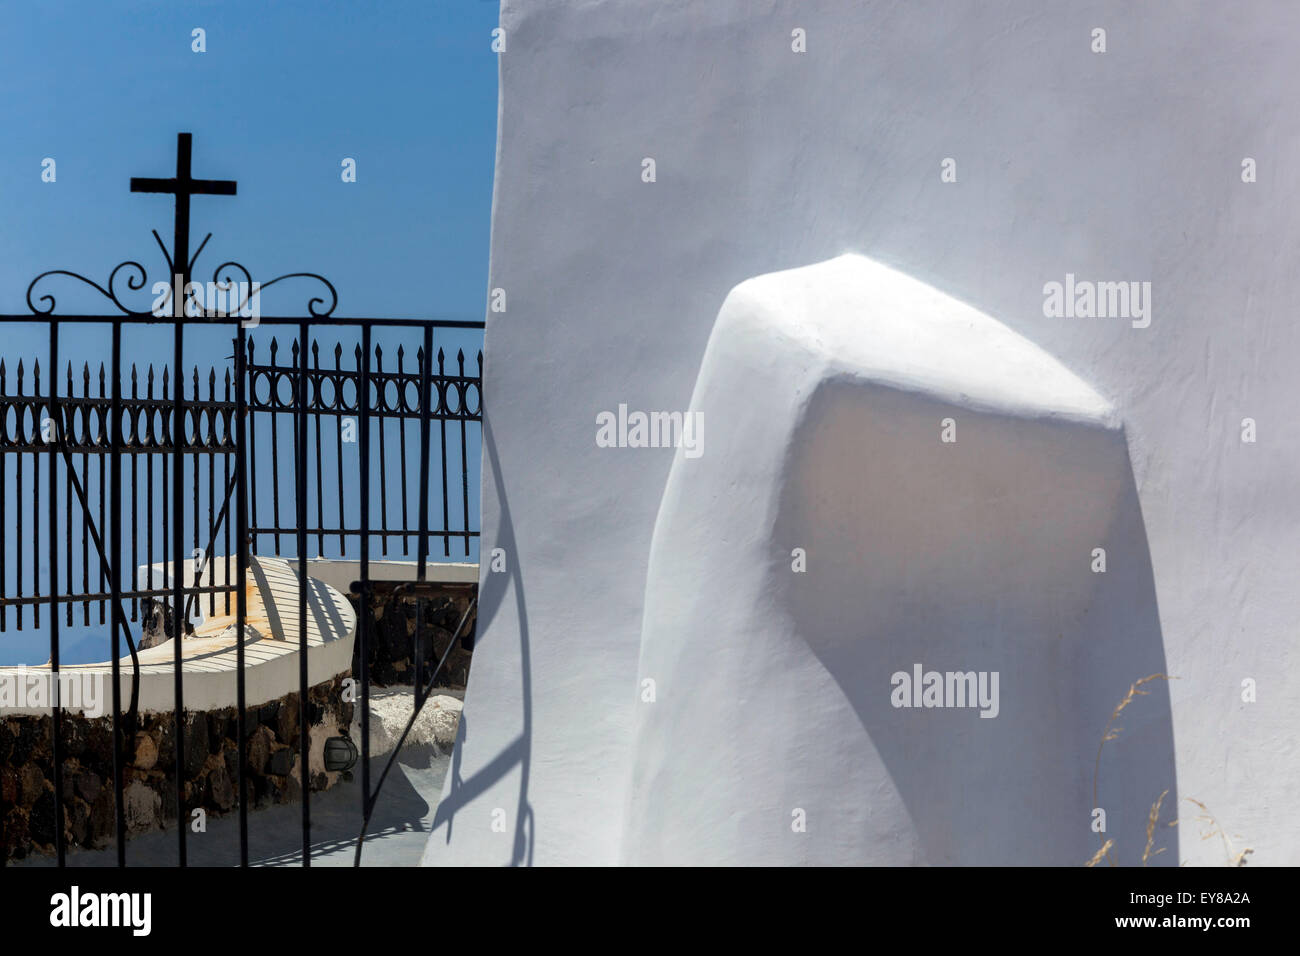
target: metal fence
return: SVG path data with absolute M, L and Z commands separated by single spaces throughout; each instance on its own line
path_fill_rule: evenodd
M 29 360 L 30 379 L 22 359 L 17 360 L 15 380 L 9 381 L 6 360 L 0 356 L 0 488 L 12 482 L 14 505 L 11 511 L 7 495 L 0 495 L 0 534 L 17 544 L 10 562 L 7 548 L 0 549 L 0 633 L 10 627 L 41 626 L 41 605 L 65 605 L 67 626 L 74 624 L 74 609 L 80 605 L 84 625 L 91 624 L 92 606 L 100 624 L 106 623 L 110 563 L 102 559 L 102 530 L 109 527 L 106 499 L 113 459 L 122 455 L 128 474 L 117 494 L 125 511 L 113 518 L 129 527 L 131 569 L 146 565 L 143 587 L 125 583 L 120 597 L 130 602 L 130 620 L 137 622 L 142 604 L 171 594 L 170 468 L 190 457 L 191 493 L 180 504 L 189 511 L 184 524 L 191 530 L 192 551 L 212 551 L 220 531 L 229 581 L 231 522 L 226 519 L 233 486 L 232 475 L 234 402 L 230 369 L 224 371 L 221 398 L 217 397 L 217 369 L 208 369 L 206 397 L 200 390 L 200 373 L 196 365 L 185 409 L 186 426 L 178 457 L 166 396 L 172 392 L 169 367 L 148 365 L 143 376 L 134 364 L 129 369 L 130 395 L 109 396 L 106 383 L 110 376 L 102 362 L 94 374 L 86 362 L 76 377 L 69 362 L 63 387 L 52 391 L 52 380 L 42 387 L 39 357 Z M 55 595 L 41 571 L 42 536 L 57 537 L 61 530 L 41 517 L 42 470 L 61 492 L 64 513 L 60 589 Z M 224 592 L 228 613 L 230 585 L 210 585 L 194 588 L 215 605 L 217 592 Z M 208 478 L 205 515 L 198 479 L 206 461 Z M 222 476 L 218 503 L 216 472 Z M 154 564 L 162 563 L 155 582 Z
M 133 309 L 119 298 L 114 282 L 125 269 L 129 290 L 146 286 L 145 268 L 132 261 L 116 266 L 105 286 L 65 269 L 42 273 L 28 288 L 29 315 L 0 315 L 0 329 L 36 322 L 47 338 L 46 370 L 59 370 L 65 326 L 107 331 L 110 343 L 107 365 L 52 375 L 8 355 L 0 368 L 0 488 L 14 481 L 16 507 L 8 514 L 0 494 L 0 527 L 20 544 L 13 567 L 0 563 L 0 626 L 22 627 L 28 608 L 35 627 L 47 606 L 51 672 L 56 683 L 60 667 L 60 623 L 69 624 L 78 605 L 87 624 L 94 609 L 111 633 L 113 781 L 117 862 L 126 863 L 123 779 L 136 706 L 122 707 L 120 673 L 123 645 L 138 669 L 132 628 L 143 600 L 165 601 L 175 610 L 206 597 L 210 608 L 234 595 L 237 661 L 238 804 L 241 864 L 248 865 L 248 751 L 245 643 L 249 557 L 267 543 L 278 553 L 289 538 L 299 559 L 299 751 L 305 763 L 309 748 L 307 542 L 314 537 L 318 554 L 335 539 L 342 553 L 355 546 L 359 561 L 357 634 L 361 704 L 361 825 L 356 859 L 378 795 L 370 776 L 368 642 L 372 541 L 417 556 L 417 588 L 425 582 L 432 544 L 440 543 L 445 557 L 457 546 L 467 557 L 478 532 L 471 524 L 470 486 L 475 435 L 481 423 L 481 350 L 467 369 L 463 349 L 451 364 L 438 338 L 451 330 L 483 330 L 483 322 L 334 316 L 337 296 L 331 283 L 314 273 L 292 273 L 260 284 L 263 290 L 287 278 L 321 282 L 328 296 L 309 299 L 306 316 L 259 317 L 257 335 L 271 334 L 264 363 L 247 325 L 234 315 L 193 315 L 188 289 L 194 258 L 189 255 L 189 195 L 235 195 L 235 183 L 194 180 L 190 174 L 190 135 L 179 136 L 175 179 L 132 179 L 132 191 L 175 194 L 175 237 L 170 253 L 155 233 L 175 283 L 168 314 Z M 183 640 L 172 641 L 178 863 L 186 865 L 188 797 L 180 768 L 185 767 Z M 109 298 L 120 314 L 60 315 L 52 294 L 33 296 L 36 286 L 50 276 L 72 277 Z M 233 366 L 183 375 L 186 330 L 200 325 L 230 331 Z M 149 325 L 171 341 L 172 361 L 160 370 L 123 370 L 123 330 Z M 65 863 L 62 709 L 51 706 L 55 850 L 59 866 Z M 230 586 L 204 584 L 167 568 L 197 554 L 235 564 Z M 412 361 L 401 347 L 389 369 L 374 332 L 392 328 L 421 338 Z M 341 341 L 324 364 L 314 332 L 357 336 L 347 368 Z M 416 713 L 428 697 L 442 662 L 428 668 L 416 657 Z M 302 786 L 302 863 L 311 860 L 311 786 Z M 127 572 L 158 557 L 161 578 L 138 587 Z M 355 419 L 357 452 L 353 474 L 344 463 L 345 424 Z M 441 472 L 441 528 L 431 518 L 435 459 Z M 214 271 L 214 283 L 235 273 L 249 272 L 233 262 Z M 282 363 L 279 335 L 289 332 L 289 361 Z M 346 521 L 344 500 L 356 502 L 356 523 Z M 372 504 L 372 486 L 378 478 L 378 515 Z M 459 638 L 472 602 L 451 641 Z
M 19 359 L 11 382 L 5 357 L 0 356 L 0 489 L 12 484 L 15 507 L 0 494 L 0 535 L 18 543 L 11 561 L 8 548 L 0 548 L 0 631 L 39 625 L 42 605 L 62 604 L 69 627 L 79 606 L 83 624 L 107 623 L 108 567 L 91 541 L 107 527 L 108 468 L 112 455 L 126 456 L 121 519 L 129 530 L 129 569 L 143 568 L 142 579 L 121 592 L 136 623 L 142 608 L 171 594 L 170 469 L 174 464 L 173 419 L 165 397 L 173 392 L 169 367 L 122 370 L 131 383 L 115 420 L 106 367 L 84 363 L 76 376 L 69 362 L 57 402 L 61 442 L 52 447 L 55 403 L 41 379 L 40 358 Z M 205 567 L 224 566 L 222 581 L 230 582 L 233 557 L 230 505 L 236 486 L 235 401 L 232 368 L 192 368 L 186 384 L 182 462 L 188 458 L 182 507 L 188 545 L 181 558 L 198 558 Z M 297 449 L 299 344 L 292 338 L 289 364 L 278 363 L 278 337 L 271 337 L 268 363 L 259 365 L 251 336 L 245 352 L 250 522 L 247 539 L 254 554 L 268 546 L 281 556 L 283 540 L 297 535 L 296 517 L 282 506 L 293 494 L 294 465 L 281 467 L 283 439 Z M 361 345 L 355 347 L 345 368 L 343 345 L 335 343 L 332 366 L 321 367 L 319 341 L 312 340 L 307 368 L 309 537 L 315 539 L 317 557 L 325 555 L 327 535 L 343 557 L 356 552 L 363 526 L 347 519 L 345 503 L 358 498 L 345 470 L 344 446 L 360 415 Z M 369 410 L 377 441 L 379 524 L 370 530 L 385 558 L 395 538 L 393 551 L 407 557 L 419 531 L 414 502 L 412 460 L 418 438 L 408 434 L 422 419 L 423 346 L 416 351 L 414 369 L 405 369 L 405 347 L 397 347 L 396 369 L 384 371 L 382 345 L 373 348 Z M 439 347 L 430 383 L 429 418 L 436 426 L 442 525 L 425 532 L 439 541 L 443 556 L 470 555 L 470 542 L 479 535 L 471 517 L 470 452 L 480 426 L 481 350 L 467 371 L 462 348 L 449 371 L 444 350 Z M 43 536 L 63 534 L 61 592 L 52 598 L 40 567 Z M 40 513 L 43 469 L 58 470 L 64 526 L 51 528 Z M 230 613 L 234 584 L 201 584 L 186 590 L 205 596 L 210 613 Z M 323 467 L 327 445 L 333 460 L 329 469 Z
M 395 369 L 385 370 L 382 345 L 375 345 L 371 353 L 369 414 L 376 427 L 379 477 L 379 527 L 368 532 L 379 538 L 382 556 L 388 556 L 390 539 L 400 541 L 401 555 L 410 556 L 410 543 L 417 533 L 409 485 L 411 440 L 406 422 L 437 422 L 441 488 L 441 527 L 427 532 L 442 539 L 443 556 L 452 556 L 452 540 L 467 558 L 470 554 L 470 541 L 479 534 L 471 525 L 469 430 L 480 422 L 482 352 L 467 372 L 463 348 L 457 351 L 455 367 L 449 370 L 443 347 L 437 348 L 435 371 L 425 369 L 426 345 L 417 348 L 413 368 L 407 369 L 405 346 L 397 346 Z M 360 527 L 347 527 L 344 464 L 345 426 L 358 418 L 361 388 L 362 345 L 356 344 L 351 368 L 344 368 L 342 343 L 334 344 L 331 363 L 321 366 L 319 342 L 311 341 L 310 358 L 305 364 L 297 338 L 291 342 L 289 364 L 279 364 L 279 339 L 271 337 L 268 363 L 258 364 L 254 339 L 249 338 L 245 365 L 249 379 L 248 408 L 268 420 L 259 425 L 256 413 L 249 417 L 249 438 L 255 452 L 249 457 L 251 487 L 263 488 L 269 476 L 271 515 L 258 511 L 258 495 L 252 496 L 250 533 L 255 552 L 262 536 L 269 536 L 276 555 L 281 554 L 282 537 L 297 533 L 297 523 L 285 524 L 281 508 L 279 456 L 256 454 L 258 428 L 268 430 L 271 447 L 279 449 L 282 416 L 291 416 L 290 428 L 296 428 L 297 376 L 304 363 L 306 370 L 306 403 L 313 440 L 309 465 L 315 476 L 314 515 L 309 512 L 307 534 L 316 538 L 318 553 L 324 553 L 326 536 L 337 539 L 340 556 L 348 555 L 348 539 L 360 536 Z M 331 475 L 322 466 L 323 450 L 331 444 L 336 467 Z M 459 514 L 452 514 L 452 491 L 459 492 Z M 334 506 L 326 511 L 327 489 L 333 489 Z M 397 487 L 390 496 L 390 473 Z M 330 421 L 322 433 L 322 419 Z

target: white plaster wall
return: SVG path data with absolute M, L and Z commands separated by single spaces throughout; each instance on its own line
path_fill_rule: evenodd
M 1294 108 L 1300 8 L 1283 3 L 1210 4 L 860 2 L 840 0 L 507 0 L 490 285 L 508 290 L 508 313 L 488 315 L 482 541 L 510 553 L 506 575 L 482 565 L 480 631 L 454 763 L 427 862 L 615 862 L 630 758 L 646 565 L 672 452 L 595 447 L 595 415 L 605 409 L 686 409 L 712 323 L 729 289 L 751 276 L 861 251 L 979 308 L 1042 347 L 1113 403 L 1125 425 L 1150 551 L 1168 665 L 1179 794 L 1197 798 L 1256 850 L 1253 864 L 1300 864 L 1297 629 L 1300 605 L 1296 478 L 1300 463 L 1300 424 L 1294 400 L 1300 329 L 1292 314 L 1300 231 L 1294 171 L 1300 167 L 1300 116 Z M 1042 285 L 1070 273 L 1086 279 L 1152 281 L 1153 322 L 1141 330 L 1120 319 L 1044 318 Z M 1218 846 L 1184 836 L 1180 854 L 1195 863 L 1221 863 Z M 1258 443 L 1239 442 L 1241 419 L 1257 419 Z M 1107 29 L 1108 53 L 1090 52 L 1092 28 Z M 943 158 L 957 159 L 958 183 L 939 181 Z M 1258 703 L 1240 701 L 1242 679 L 1259 681 Z M 1241 182 L 1241 160 L 1258 160 L 1258 183 Z M 793 28 L 807 30 L 808 53 L 790 52 Z M 657 160 L 657 183 L 641 182 L 642 158 Z M 697 622 L 701 661 L 707 660 L 709 623 Z M 491 827 L 498 807 L 509 825 L 504 835 Z
M 1162 684 L 1124 716 L 1126 744 L 1104 753 L 1095 804 L 1091 783 L 1100 730 L 1132 676 L 1166 671 L 1146 546 L 1123 432 L 1106 402 L 1048 355 L 990 318 L 864 256 L 849 256 L 757 278 L 733 289 L 719 313 L 691 402 L 691 414 L 720 424 L 701 456 L 676 455 L 656 521 L 646 585 L 638 677 L 654 679 L 655 700 L 638 706 L 622 858 L 636 864 L 1079 865 L 1099 848 L 1089 809 L 1101 805 L 1119 859 L 1135 863 L 1145 843 L 1149 807 L 1163 789 L 1177 803 L 1168 699 Z M 999 679 L 982 713 L 954 695 L 945 707 L 894 707 L 892 676 L 922 670 L 982 671 Z M 1109 573 L 1090 571 L 1092 551 L 1105 547 Z

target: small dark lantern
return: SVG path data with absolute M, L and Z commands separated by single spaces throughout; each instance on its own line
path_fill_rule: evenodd
M 326 771 L 337 772 L 346 772 L 354 766 L 358 757 L 358 749 L 348 736 L 336 736 L 327 739 L 324 748 L 324 763 Z

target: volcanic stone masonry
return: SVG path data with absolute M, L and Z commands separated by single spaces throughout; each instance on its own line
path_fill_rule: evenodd
M 0 719 L 0 819 L 3 823 L 3 852 L 9 860 L 54 851 L 55 820 L 50 716 L 19 715 Z M 65 846 L 97 849 L 111 845 L 114 835 L 111 716 L 91 718 L 65 712 L 62 723 Z M 141 714 L 125 748 L 124 797 L 128 835 L 135 835 L 176 821 L 174 715 L 169 712 Z M 255 808 L 301 799 L 301 762 L 299 758 L 299 701 L 297 692 L 246 710 L 249 804 Z M 214 817 L 237 808 L 238 754 L 237 710 L 233 708 L 186 714 L 183 722 L 184 742 L 185 816 L 198 807 Z M 309 778 L 312 791 L 326 790 L 336 783 L 341 774 L 324 770 L 323 749 L 327 737 L 347 734 L 353 718 L 353 704 L 345 698 L 345 673 L 308 690 L 310 731 Z

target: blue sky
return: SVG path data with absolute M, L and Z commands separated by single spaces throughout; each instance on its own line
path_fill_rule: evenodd
M 320 272 L 340 292 L 336 314 L 482 319 L 487 298 L 488 246 L 497 113 L 497 58 L 490 46 L 499 8 L 493 0 L 433 0 L 372 3 L 223 0 L 219 2 L 150 2 L 4 3 L 0 10 L 0 313 L 26 313 L 26 286 L 37 274 L 56 267 L 78 271 L 104 285 L 114 264 L 131 258 L 147 266 L 150 283 L 167 274 L 151 228 L 170 245 L 172 199 L 128 192 L 131 176 L 173 176 L 177 131 L 192 132 L 194 177 L 238 180 L 238 196 L 193 199 L 191 250 L 211 231 L 213 237 L 195 265 L 195 279 L 208 279 L 218 263 L 237 259 L 260 280 L 295 271 Z M 170 357 L 170 337 L 162 330 L 136 326 L 124 335 L 124 353 L 141 363 Z M 17 356 L 45 357 L 45 333 L 36 326 L 5 326 L 0 349 L 11 369 Z M 59 312 L 113 312 L 109 303 L 57 277 L 41 287 L 59 297 Z M 229 353 L 227 333 L 187 332 L 186 361 L 206 368 Z M 107 336 L 76 329 L 62 338 L 62 359 L 97 362 L 107 355 Z M 300 314 L 312 289 L 287 282 L 263 294 L 262 309 L 268 314 Z M 11 630 L 0 638 L 0 664 L 38 657 L 31 631 L 19 643 Z M 450 333 L 440 341 L 449 353 L 478 351 L 482 336 Z M 386 356 L 404 342 L 413 353 L 416 337 L 385 333 Z M 356 159 L 357 182 L 341 182 L 343 158 Z M 42 159 L 56 160 L 57 182 L 41 182 Z M 192 52 L 193 29 L 206 30 L 206 53 Z M 470 448 L 476 511 L 478 449 Z M 147 286 L 134 301 L 148 306 Z

